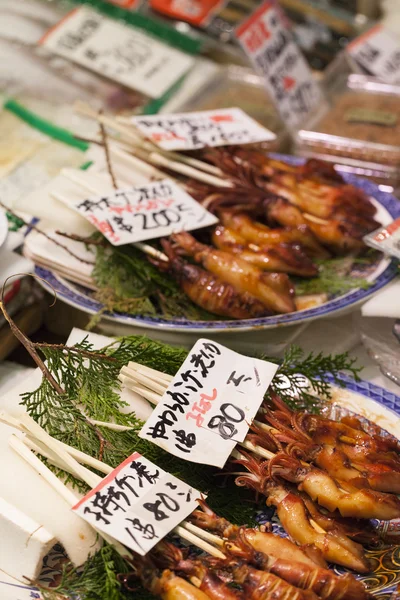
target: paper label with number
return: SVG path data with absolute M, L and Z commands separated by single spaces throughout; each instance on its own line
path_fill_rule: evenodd
M 279 6 L 272 2 L 265 2 L 254 14 L 236 30 L 236 36 L 257 72 L 264 78 L 265 84 L 275 103 L 285 124 L 292 129 L 300 126 L 311 113 L 325 102 L 324 97 L 320 88 L 313 78 L 312 73 L 294 40 L 287 26 L 285 18 Z
M 68 202 L 68 206 L 75 209 L 99 230 L 108 239 L 110 243 L 116 246 L 162 237 L 182 231 L 189 231 L 215 224 L 218 220 L 180 187 L 171 180 L 166 179 L 123 190 L 117 190 L 102 197 L 97 197 L 78 201 L 74 204 Z
M 161 42 L 138 29 L 104 17 L 89 7 L 82 7 L 72 11 L 57 25 L 48 32 L 40 42 L 43 46 L 51 51 L 152 98 L 160 97 L 193 66 L 194 61 L 192 57 Z
M 381 25 L 377 25 L 353 41 L 347 46 L 346 50 L 367 72 L 371 73 L 387 83 L 400 83 L 400 44 L 395 35 Z
M 279 365 L 265 361 L 244 356 L 229 349 L 216 342 L 201 338 L 196 343 L 143 428 L 140 433 L 140 437 L 149 440 L 175 455 L 188 461 L 223 467 L 237 442 L 243 441 Z
M 167 115 L 141 116 L 132 118 L 132 123 L 141 131 L 144 136 L 165 150 L 192 150 L 201 148 L 269 141 L 276 139 L 275 134 L 260 125 L 239 108 L 222 109 Z
M 367 235 L 363 239 L 366 244 L 387 254 L 400 259 L 400 217 L 390 224 L 382 227 Z
M 109 535 L 136 552 L 143 556 L 175 527 L 197 508 L 200 492 L 166 472 L 138 453 L 134 453 L 108 475 L 98 486 L 93 489 L 73 507 L 74 511 L 96 528 Z

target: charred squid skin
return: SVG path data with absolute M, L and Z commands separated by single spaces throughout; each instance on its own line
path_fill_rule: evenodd
M 208 271 L 223 281 L 233 286 L 240 294 L 247 293 L 256 298 L 269 310 L 276 313 L 286 313 L 295 311 L 295 305 L 288 279 L 284 274 L 278 274 L 271 286 L 271 273 L 266 273 L 234 255 L 197 242 L 187 231 L 172 235 L 172 240 L 182 248 Z M 285 280 L 284 289 L 282 287 L 283 278 Z
M 312 592 L 299 589 L 272 573 L 257 570 L 246 564 L 233 569 L 234 580 L 242 586 L 246 600 L 318 600 L 317 596 Z
M 328 569 L 318 568 L 312 568 L 307 565 L 277 559 L 270 568 L 270 572 L 275 574 L 296 587 L 314 592 L 317 596 L 323 600 L 367 600 L 373 597 L 367 591 L 362 583 L 349 574 L 338 576 Z
M 217 315 L 237 319 L 259 318 L 272 314 L 263 304 L 249 294 L 245 293 L 241 294 L 237 292 L 233 286 L 220 280 L 220 279 L 195 265 L 192 265 L 178 258 L 171 260 L 171 269 L 182 289 L 193 302 L 202 308 Z

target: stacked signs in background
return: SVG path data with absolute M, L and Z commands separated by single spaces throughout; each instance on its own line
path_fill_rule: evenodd
M 312 73 L 289 31 L 286 19 L 280 8 L 273 2 L 265 2 L 253 15 L 236 30 L 236 35 L 240 43 L 257 72 L 264 78 L 265 84 L 279 111 L 285 124 L 291 129 L 295 129 L 301 125 L 313 111 L 321 107 L 325 100 L 319 85 L 314 81 Z
M 388 83 L 395 84 L 400 84 L 400 45 L 395 35 L 390 32 L 381 25 L 377 25 L 355 40 L 347 46 L 347 51 L 353 59 L 357 61 L 366 72 L 371 74 Z

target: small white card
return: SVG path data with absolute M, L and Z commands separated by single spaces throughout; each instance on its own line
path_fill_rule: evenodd
M 347 46 L 346 50 L 364 69 L 388 83 L 400 83 L 400 44 L 395 36 L 381 25 L 377 25 L 353 41 Z
M 364 242 L 369 246 L 379 250 L 400 260 L 400 217 L 388 225 L 382 227 L 363 237 Z
M 132 122 L 144 136 L 160 147 L 166 150 L 192 150 L 207 147 L 212 147 L 270 141 L 276 139 L 275 134 L 263 127 L 239 108 L 230 108 L 166 115 L 142 116 L 132 118 Z
M 201 496 L 200 492 L 166 472 L 138 453 L 134 453 L 103 479 L 101 483 L 93 489 L 73 507 L 74 511 L 93 526 L 143 556 L 199 506 L 197 501 Z
M 99 230 L 108 239 L 110 243 L 116 246 L 162 237 L 182 231 L 189 231 L 212 225 L 218 222 L 217 218 L 209 212 L 205 208 L 171 180 L 166 179 L 123 190 L 117 190 L 104 196 L 77 201 L 72 205 L 69 201 L 68 206 L 75 209 Z
M 314 79 L 311 71 L 305 59 L 295 42 L 292 35 L 287 26 L 285 17 L 278 5 L 274 2 L 266 1 L 236 30 L 236 36 L 255 69 L 264 79 L 266 87 L 271 95 L 284 122 L 290 128 L 295 128 L 301 125 L 309 115 L 323 104 L 325 100 L 320 87 Z
M 99 74 L 140 92 L 151 98 L 157 98 L 161 96 L 194 65 L 194 58 L 163 43 L 140 30 L 105 17 L 88 7 L 81 7 L 72 11 L 43 37 L 40 44 L 52 52 L 77 63 Z
M 279 366 L 266 361 L 244 356 L 229 349 L 216 342 L 205 339 L 199 339 L 194 346 L 152 414 L 140 432 L 140 437 L 151 441 L 177 457 L 193 462 L 223 467 L 236 444 L 245 439 L 250 425 Z

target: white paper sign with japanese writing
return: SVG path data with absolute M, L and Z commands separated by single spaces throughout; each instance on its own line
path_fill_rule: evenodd
M 125 25 L 105 17 L 88 7 L 82 7 L 72 11 L 42 38 L 41 45 L 53 52 L 152 98 L 160 97 L 194 65 L 194 58 L 165 44 L 134 27 Z
M 132 122 L 141 132 L 144 136 L 165 150 L 192 150 L 207 147 L 212 147 L 269 141 L 276 139 L 275 134 L 263 127 L 239 108 L 230 108 L 168 115 L 141 116 L 133 117 Z
M 400 259 L 400 217 L 390 224 L 382 227 L 367 235 L 363 239 L 365 243 L 369 246 L 379 250 L 384 253 Z
M 381 25 L 377 25 L 350 43 L 346 49 L 349 54 L 368 72 L 378 77 L 382 80 L 388 83 L 400 83 L 400 46 L 399 42 L 395 36 Z
M 93 489 L 72 508 L 75 512 L 96 528 L 109 535 L 136 552 L 143 556 L 185 518 L 199 506 L 197 501 L 201 496 L 200 492 L 166 472 L 138 453 L 134 453 L 108 475 L 98 486 Z
M 73 204 L 68 201 L 68 206 L 75 209 L 98 229 L 113 245 L 117 246 L 165 236 L 182 231 L 189 231 L 215 224 L 219 220 L 180 187 L 171 180 L 166 179 L 123 190 L 118 190 L 102 197 L 80 200 Z
M 140 432 L 140 437 L 151 441 L 173 454 L 188 461 L 223 467 L 237 442 L 243 441 L 279 365 L 265 361 L 244 356 L 229 349 L 216 342 L 201 338 L 196 343 L 166 391 L 161 400 Z
M 236 30 L 236 35 L 241 45 L 258 73 L 264 78 L 265 84 L 275 103 L 277 108 L 288 127 L 295 128 L 303 123 L 306 118 L 317 108 L 325 102 L 321 89 L 314 79 L 310 69 L 294 40 L 281 10 L 274 2 L 267 1 L 246 21 Z

